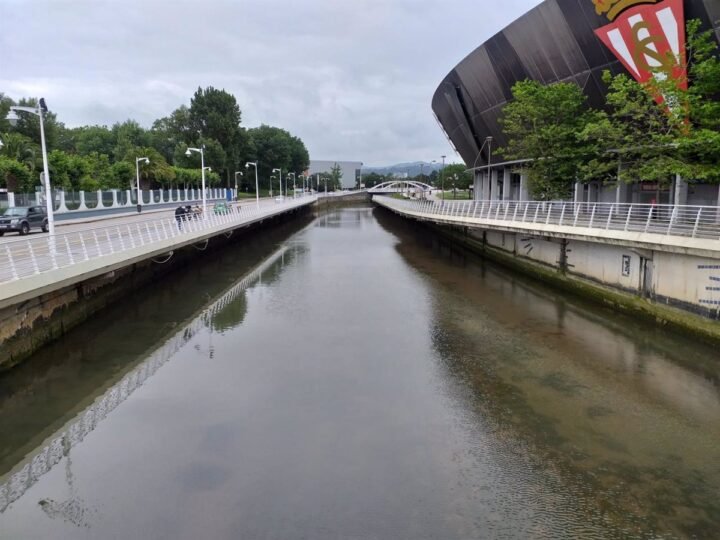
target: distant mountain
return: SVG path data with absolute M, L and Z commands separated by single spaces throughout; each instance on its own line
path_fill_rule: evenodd
M 362 170 L 363 174 L 367 174 L 373 172 L 383 175 L 399 173 L 406 173 L 411 177 L 421 174 L 421 164 L 422 166 L 422 174 L 430 174 L 433 170 L 438 171 L 442 168 L 442 163 L 432 163 L 417 161 L 416 162 L 400 163 L 383 167 L 363 167 Z M 447 161 L 446 165 L 450 163 Z

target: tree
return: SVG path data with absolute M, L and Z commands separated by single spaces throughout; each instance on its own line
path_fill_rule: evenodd
M 22 134 L 30 139 L 40 147 L 41 141 L 39 118 L 37 115 L 23 112 L 19 112 L 17 124 L 8 130 Z M 50 110 L 47 113 L 43 113 L 43 123 L 45 135 L 46 145 L 48 149 L 55 148 L 60 132 L 65 127 L 57 121 L 56 114 Z M 18 101 L 17 106 L 38 107 L 38 100 L 35 98 L 23 98 Z
M 243 149 L 246 138 L 240 127 L 241 119 L 241 111 L 234 96 L 224 90 L 219 90 L 208 86 L 206 89 L 198 88 L 191 100 L 189 112 L 189 123 L 192 130 L 198 132 L 202 138 L 208 138 L 216 140 L 224 150 L 225 156 L 224 162 L 215 164 L 225 177 L 229 187 L 232 173 L 237 169 L 240 159 L 244 156 Z
M 113 156 L 115 161 L 119 161 L 125 159 L 131 149 L 142 147 L 149 147 L 150 139 L 148 132 L 143 128 L 134 120 L 128 120 L 124 122 L 114 124 L 112 128 L 112 132 L 115 138 L 115 147 L 113 150 Z
M 254 160 L 258 160 L 258 171 L 260 178 L 268 180 L 264 187 L 269 189 L 269 179 L 272 173 L 272 169 L 279 168 L 285 173 L 291 169 L 292 163 L 292 148 L 290 140 L 291 138 L 290 134 L 284 130 L 264 124 L 256 128 L 249 129 L 248 133 L 252 140 L 255 150 Z
M 498 150 L 506 160 L 530 159 L 524 166 L 528 174 L 530 189 L 535 197 L 541 199 L 563 198 L 569 196 L 572 186 L 581 173 L 582 164 L 591 158 L 592 146 L 578 142 L 578 135 L 597 113 L 587 108 L 582 90 L 575 83 L 558 83 L 546 85 L 536 81 L 525 80 L 517 83 L 512 88 L 513 100 L 504 107 L 501 124 L 508 141 L 506 146 Z
M 687 180 L 720 181 L 720 105 L 717 98 L 720 93 L 720 65 L 717 46 L 710 32 L 699 32 L 699 21 L 690 21 L 688 25 L 687 70 L 690 79 L 689 90 L 684 89 L 683 81 L 664 76 L 655 77 L 643 85 L 622 74 L 612 76 L 607 70 L 602 77 L 608 86 L 606 95 L 607 111 L 598 112 L 580 133 L 580 140 L 593 146 L 593 157 L 583 166 L 584 176 L 601 173 L 625 182 L 648 181 L 668 184 L 678 173 Z
M 443 175 L 446 189 L 451 188 L 453 183 L 457 189 L 467 189 L 472 183 L 472 177 L 471 173 L 467 171 L 466 165 L 462 164 L 449 164 L 444 169 Z
M 370 188 L 380 184 L 385 181 L 385 177 L 375 172 L 371 172 L 363 176 L 362 180 L 366 188 Z
M 33 184 L 31 175 L 26 166 L 14 159 L 0 155 L 0 186 L 7 189 L 12 192 L 21 192 L 32 191 Z
M 146 157 L 150 160 L 149 163 L 141 164 L 139 168 L 141 189 L 152 189 L 162 187 L 166 188 L 171 186 L 176 179 L 176 174 L 174 169 L 169 165 L 161 154 L 155 149 L 151 147 L 131 148 L 125 156 L 125 161 L 134 165 L 136 157 Z
M 96 126 L 84 126 L 68 130 L 71 134 L 74 150 L 77 154 L 84 155 L 92 153 L 104 154 L 108 156 L 112 156 L 117 144 L 117 133 L 121 130 L 114 132 L 106 126 Z
M 38 147 L 33 143 L 31 139 L 19 133 L 5 133 L 0 135 L 3 145 L 0 149 L 0 155 L 13 159 L 26 166 L 30 172 L 35 170 L 40 152 Z
M 330 178 L 332 182 L 333 189 L 342 189 L 342 181 L 343 173 L 341 168 L 338 163 L 334 163 L 331 169 L 330 174 Z
M 290 170 L 298 173 L 302 173 L 308 169 L 310 162 L 309 154 L 302 140 L 294 136 L 290 136 L 289 142 L 290 144 Z

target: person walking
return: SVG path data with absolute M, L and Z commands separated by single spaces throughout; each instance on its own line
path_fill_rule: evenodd
M 185 219 L 186 214 L 187 212 L 186 207 L 180 206 L 176 208 L 175 213 L 175 217 L 177 225 L 179 230 L 182 231 L 182 223 Z

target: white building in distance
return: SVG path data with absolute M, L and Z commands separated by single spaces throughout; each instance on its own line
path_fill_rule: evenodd
M 348 161 L 318 160 L 311 160 L 308 172 L 311 176 L 320 173 L 330 173 L 335 164 L 339 165 L 342 173 L 341 183 L 343 188 L 355 189 L 356 183 L 356 179 L 361 176 L 362 162 Z

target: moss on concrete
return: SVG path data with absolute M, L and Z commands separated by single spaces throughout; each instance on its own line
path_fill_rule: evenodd
M 483 257 L 538 280 L 562 292 L 569 293 L 609 307 L 615 310 L 653 323 L 683 334 L 692 336 L 713 344 L 720 343 L 720 323 L 681 309 L 662 304 L 567 273 L 562 273 L 558 270 L 485 244 L 481 240 L 465 234 L 463 230 L 446 226 L 430 225 L 433 230 Z

